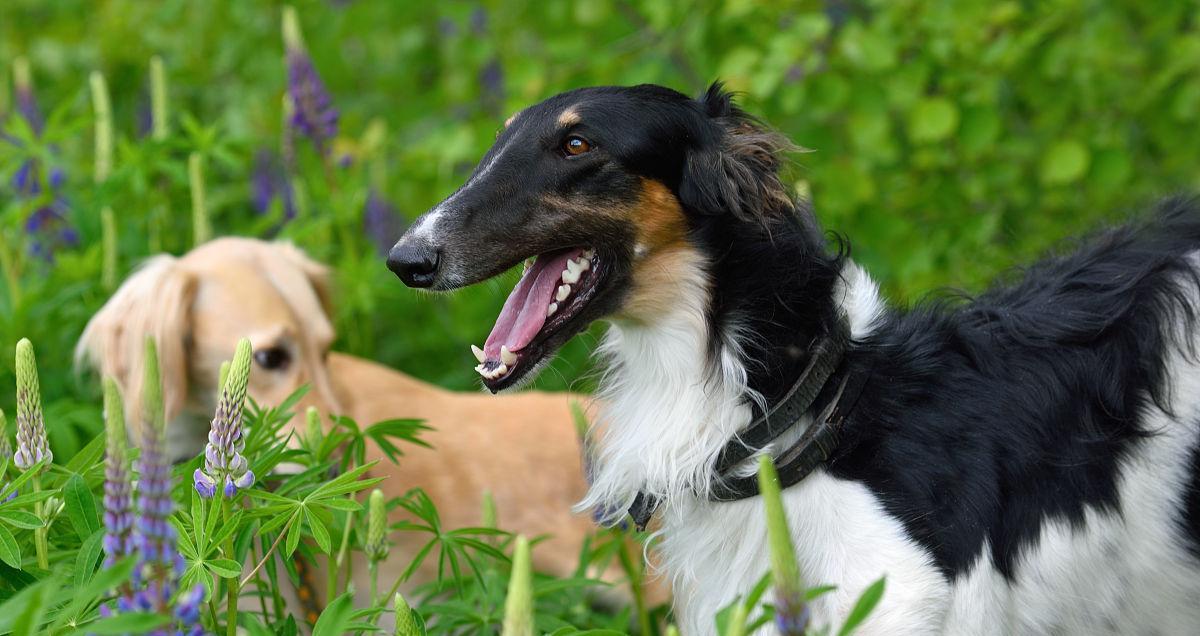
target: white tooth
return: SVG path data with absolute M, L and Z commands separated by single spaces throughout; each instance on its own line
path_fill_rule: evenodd
M 552 303 L 548 306 L 547 317 L 551 316 L 556 312 L 558 308 L 558 303 Z
M 485 361 L 485 355 L 484 351 L 475 345 L 471 345 L 472 352 L 479 362 L 482 363 Z
M 555 300 L 559 302 L 564 301 L 568 297 L 571 292 L 571 285 L 562 285 L 558 287 L 556 295 Z
M 595 253 L 594 249 L 588 249 L 583 252 L 583 257 L 589 260 L 593 258 L 595 254 Z
M 524 262 L 523 273 L 528 271 L 532 265 L 533 261 L 532 257 L 531 259 L 526 259 Z
M 568 269 L 563 271 L 561 278 L 564 283 L 570 284 L 574 284 L 578 282 L 580 277 L 580 271 L 576 270 L 572 271 L 568 265 Z
M 584 257 L 581 257 L 579 263 L 580 263 L 579 268 L 581 272 L 586 271 L 591 268 L 591 261 Z
M 515 364 L 517 358 L 516 354 L 508 350 L 506 346 L 502 346 L 500 354 L 502 365 L 505 366 Z
M 580 273 L 582 270 L 580 263 L 572 259 L 567 261 L 566 266 L 567 271 L 570 271 L 576 273 Z
M 499 367 L 497 367 L 496 372 L 496 377 L 502 376 L 508 372 L 508 367 L 505 363 L 501 363 Z
M 487 378 L 487 373 L 484 369 L 482 364 L 475 366 L 474 370 L 482 376 Z

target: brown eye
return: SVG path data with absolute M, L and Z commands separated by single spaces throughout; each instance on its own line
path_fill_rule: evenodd
M 563 144 L 563 150 L 566 154 L 574 156 L 580 155 L 590 151 L 592 147 L 588 141 L 578 136 L 571 136 L 566 139 Z

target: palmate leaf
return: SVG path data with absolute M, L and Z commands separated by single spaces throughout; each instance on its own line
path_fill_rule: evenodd
M 12 533 L 5 526 L 0 526 L 0 561 L 16 569 L 22 569 L 20 547 Z
M 7 506 L 0 506 L 0 521 L 12 527 L 23 529 L 34 529 L 42 527 L 42 521 L 35 515 L 27 511 L 15 509 L 10 510 Z
M 94 634 L 100 636 L 146 633 L 165 625 L 172 619 L 168 616 L 150 613 L 122 613 L 117 615 L 100 619 L 80 626 L 67 633 L 73 635 Z

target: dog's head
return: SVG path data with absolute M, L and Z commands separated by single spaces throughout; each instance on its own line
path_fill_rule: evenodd
M 659 86 L 584 88 L 561 94 L 513 115 L 466 183 L 416 222 L 391 250 L 387 264 L 408 286 L 448 290 L 482 281 L 532 258 L 481 350 L 475 349 L 485 386 L 494 392 L 513 386 L 527 378 L 565 342 L 600 317 L 616 316 L 635 321 L 651 321 L 671 299 L 671 288 L 700 257 L 694 248 L 698 236 L 718 232 L 731 220 L 769 226 L 795 209 L 778 175 L 782 154 L 790 145 L 733 105 L 730 95 L 716 83 L 698 100 Z
M 254 352 L 248 394 L 262 404 L 277 404 L 303 384 L 312 384 L 309 401 L 328 412 L 340 410 L 324 359 L 336 335 L 329 318 L 329 295 L 326 269 L 291 245 L 236 238 L 214 240 L 179 258 L 163 255 L 151 259 L 132 275 L 89 322 L 76 348 L 76 360 L 115 378 L 126 396 L 127 418 L 133 427 L 141 424 L 137 409 L 142 393 L 143 342 L 148 335 L 154 337 L 159 351 L 165 407 L 173 428 L 168 432 L 168 446 L 173 460 L 189 457 L 201 450 L 215 403 L 220 363 L 232 358 L 239 338 L 250 338 Z

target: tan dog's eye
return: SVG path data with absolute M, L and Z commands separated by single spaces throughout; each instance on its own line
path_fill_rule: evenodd
M 290 362 L 290 354 L 284 347 L 271 347 L 255 351 L 253 356 L 256 363 L 265 370 L 281 370 L 287 367 Z
M 592 150 L 592 145 L 586 140 L 578 136 L 570 136 L 563 142 L 563 150 L 567 155 L 576 156 L 586 153 Z

